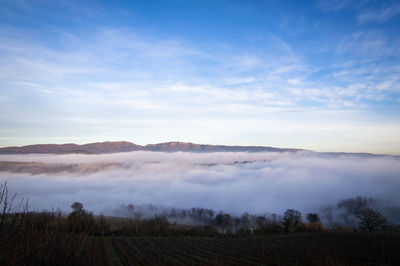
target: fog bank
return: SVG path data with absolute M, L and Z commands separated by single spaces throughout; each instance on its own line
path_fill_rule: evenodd
M 283 213 L 286 208 L 294 208 L 304 212 L 318 211 L 325 207 L 333 205 L 343 199 L 359 196 L 371 198 L 389 205 L 400 205 L 400 160 L 395 157 L 374 157 L 350 155 L 324 156 L 317 153 L 306 152 L 290 153 L 231 153 L 227 152 L 209 153 L 184 153 L 140 152 L 99 155 L 70 154 L 66 155 L 0 155 L 0 182 L 8 181 L 9 191 L 29 199 L 30 209 L 44 209 L 59 208 L 64 211 L 69 211 L 69 206 L 75 201 L 81 201 L 86 209 L 99 213 L 112 214 L 119 204 L 132 204 L 138 205 L 151 204 L 159 206 L 182 208 L 201 207 L 235 213 L 249 212 L 254 213 Z

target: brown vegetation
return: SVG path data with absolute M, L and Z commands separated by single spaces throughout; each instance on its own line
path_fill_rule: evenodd
M 14 203 L 15 196 L 10 197 L 7 189 L 7 185 L 3 184 L 0 188 L 0 205 L 2 209 L 0 225 L 0 265 L 66 265 L 77 264 L 80 260 L 80 250 L 87 234 L 88 227 L 79 222 L 73 221 L 62 216 L 60 212 L 53 211 L 49 212 L 28 212 L 27 206 L 27 201 L 22 201 L 18 204 Z
M 378 211 L 364 208 L 358 211 L 359 223 L 359 232 L 354 232 L 352 228 L 338 227 L 324 228 L 317 214 L 307 214 L 308 223 L 302 222 L 301 212 L 289 208 L 282 216 L 251 215 L 246 213 L 239 217 L 221 212 L 214 216 L 214 212 L 208 209 L 194 208 L 187 210 L 173 210 L 168 218 L 164 214 L 146 218 L 132 205 L 127 206 L 129 218 L 104 217 L 103 215 L 96 217 L 90 212 L 84 209 L 82 203 L 76 202 L 71 205 L 72 211 L 67 217 L 56 211 L 28 212 L 26 200 L 15 204 L 15 196 L 10 197 L 5 183 L 0 188 L 0 265 L 262 265 L 399 265 L 400 234 L 393 231 L 395 227 L 387 226 L 386 220 Z M 170 219 L 191 221 L 194 225 L 182 225 L 169 221 Z

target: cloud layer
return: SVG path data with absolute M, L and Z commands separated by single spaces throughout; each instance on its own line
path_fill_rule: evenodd
M 121 204 L 152 204 L 180 208 L 203 207 L 235 213 L 249 212 L 254 213 L 274 212 L 281 213 L 288 208 L 295 208 L 304 212 L 317 211 L 326 206 L 335 204 L 340 200 L 357 196 L 369 197 L 385 202 L 389 205 L 400 205 L 400 196 L 398 192 L 400 185 L 400 165 L 398 157 L 368 157 L 343 155 L 325 156 L 321 154 L 305 152 L 295 153 L 208 153 L 200 154 L 192 153 L 133 152 L 103 155 L 0 155 L 0 161 L 17 162 L 27 162 L 19 165 L 19 170 L 2 168 L 0 181 L 7 181 L 11 192 L 27 198 L 32 209 L 41 209 L 60 208 L 66 212 L 73 201 L 81 201 L 88 210 L 110 214 Z

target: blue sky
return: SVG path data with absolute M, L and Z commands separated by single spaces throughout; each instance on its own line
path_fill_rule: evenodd
M 111 140 L 125 140 L 140 144 L 174 141 L 235 145 L 259 145 L 304 148 L 319 151 L 350 151 L 400 154 L 400 1 L 348 0 L 272 1 L 196 1 L 170 0 L 148 1 L 18 1 L 0 0 L 0 146 L 19 145 L 38 143 L 82 143 Z

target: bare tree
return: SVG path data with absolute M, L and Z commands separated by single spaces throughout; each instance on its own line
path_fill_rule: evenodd
M 73 212 L 81 212 L 83 209 L 83 204 L 79 202 L 74 202 L 71 206 L 71 207 L 73 210 Z
M 382 230 L 387 226 L 387 221 L 386 219 L 378 210 L 374 210 L 369 208 L 365 208 L 359 212 L 357 216 L 360 219 L 359 228 L 364 231 L 370 232 Z
M 287 233 L 295 231 L 297 226 L 299 226 L 302 222 L 302 216 L 300 212 L 296 210 L 292 209 L 287 209 L 289 210 L 286 210 L 281 220 L 282 225 L 284 229 Z
M 87 232 L 91 230 L 94 223 L 94 218 L 92 213 L 87 211 L 83 208 L 83 204 L 79 202 L 75 202 L 71 205 L 72 211 L 68 216 L 68 219 L 70 223 L 70 231 L 77 232 L 75 233 L 82 232 Z

